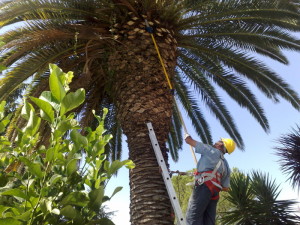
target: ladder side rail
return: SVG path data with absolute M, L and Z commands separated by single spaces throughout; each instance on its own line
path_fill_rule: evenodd
M 150 121 L 147 125 L 149 131 L 149 135 L 158 163 L 162 171 L 162 175 L 166 186 L 173 209 L 176 215 L 177 219 L 179 225 L 186 225 L 185 219 L 182 212 L 176 193 L 172 184 L 172 182 L 166 166 L 166 164 L 162 154 L 151 122 Z

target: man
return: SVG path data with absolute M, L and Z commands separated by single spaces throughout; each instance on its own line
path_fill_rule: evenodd
M 230 154 L 234 151 L 236 144 L 232 139 L 222 138 L 212 146 L 195 141 L 190 135 L 186 134 L 185 139 L 186 143 L 194 147 L 196 153 L 200 153 L 201 157 L 197 164 L 197 171 L 195 174 L 195 186 L 192 194 L 190 198 L 186 216 L 187 225 L 215 225 L 216 209 L 220 191 L 228 191 L 230 180 L 230 169 L 228 163 L 224 157 L 225 152 Z

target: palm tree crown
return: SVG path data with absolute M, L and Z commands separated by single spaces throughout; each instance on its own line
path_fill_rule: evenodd
M 7 1 L 1 4 L 0 22 L 3 27 L 22 22 L 20 26 L 4 33 L 1 63 L 10 68 L 1 82 L 0 97 L 5 98 L 30 77 L 33 77 L 33 84 L 29 92 L 37 91 L 37 87 L 42 88 L 43 77 L 47 76 L 46 70 L 48 62 L 55 62 L 67 69 L 73 69 L 77 72 L 76 83 L 89 87 L 91 102 L 81 110 L 89 114 L 88 109 L 100 104 L 112 104 L 114 97 L 109 88 L 115 77 L 108 72 L 107 61 L 114 46 L 122 43 L 129 39 L 137 40 L 137 36 L 146 35 L 144 18 L 147 18 L 154 29 L 164 56 L 169 55 L 171 61 L 176 60 L 176 71 L 171 78 L 176 90 L 176 96 L 182 103 L 203 141 L 207 143 L 212 142 L 208 124 L 191 92 L 195 89 L 199 93 L 202 100 L 215 115 L 232 138 L 243 148 L 243 143 L 231 116 L 216 91 L 214 84 L 223 89 L 242 107 L 246 107 L 266 131 L 270 128 L 259 102 L 247 86 L 244 78 L 253 81 L 266 96 L 275 101 L 281 96 L 290 102 L 295 108 L 299 108 L 298 96 L 286 83 L 260 61 L 249 55 L 249 51 L 265 55 L 287 65 L 287 61 L 280 49 L 299 50 L 299 42 L 287 33 L 299 30 L 299 12 L 296 4 L 289 1 L 219 1 L 146 1 L 116 0 L 112 1 L 84 0 L 50 1 L 28 0 L 26 1 Z M 133 52 L 143 51 L 143 42 L 136 41 L 136 47 L 128 51 L 129 62 Z M 172 147 L 178 148 L 178 133 L 171 132 Z M 95 74 L 99 85 L 96 89 L 89 85 Z M 145 49 L 145 54 L 150 54 L 154 49 Z M 175 51 L 168 51 L 167 46 L 172 46 Z M 178 124 L 173 120 L 173 127 L 178 128 Z M 178 117 L 174 111 L 174 119 Z M 116 122 L 113 126 L 120 126 Z M 195 88 L 190 89 L 190 84 Z
M 170 209 L 165 192 L 160 191 L 164 186 L 156 169 L 157 165 L 148 137 L 145 122 L 151 121 L 158 137 L 165 157 L 167 157 L 166 140 L 173 159 L 177 159 L 177 151 L 182 145 L 181 127 L 179 116 L 158 59 L 150 34 L 146 30 L 146 20 L 154 31 L 154 35 L 177 98 L 185 109 L 202 141 L 206 143 L 212 143 L 210 129 L 194 93 L 199 94 L 201 100 L 216 117 L 227 132 L 237 143 L 238 147 L 243 148 L 243 141 L 231 116 L 217 90 L 221 88 L 235 101 L 250 112 L 266 132 L 269 128 L 268 122 L 263 110 L 255 96 L 248 86 L 248 80 L 255 84 L 267 97 L 276 102 L 282 97 L 288 101 L 294 108 L 299 109 L 299 96 L 273 71 L 256 58 L 252 53 L 264 55 L 285 64 L 289 63 L 281 50 L 300 50 L 300 43 L 289 33 L 300 30 L 299 3 L 291 0 L 155 0 L 7 0 L 0 3 L 0 26 L 10 28 L 3 32 L 0 64 L 8 68 L 0 81 L 0 95 L 3 100 L 22 87 L 22 83 L 30 82 L 25 93 L 36 97 L 47 87 L 48 63 L 57 63 L 64 71 L 72 70 L 76 73 L 70 89 L 85 88 L 87 92 L 85 104 L 75 110 L 81 117 L 81 121 L 84 126 L 92 124 L 92 109 L 99 111 L 104 106 L 110 109 L 107 121 L 107 129 L 115 136 L 110 145 L 111 154 L 114 159 L 120 157 L 122 131 L 126 135 L 130 151 L 129 156 L 137 165 L 130 175 L 132 220 L 137 224 L 170 224 L 171 219 L 160 219 L 169 218 L 168 213 Z M 161 206 L 160 214 L 153 209 Z M 139 190 L 152 194 L 144 196 Z M 136 213 L 140 209 L 144 213 Z

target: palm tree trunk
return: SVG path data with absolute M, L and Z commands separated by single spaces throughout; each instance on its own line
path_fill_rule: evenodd
M 171 215 L 172 211 L 170 201 L 156 159 L 148 134 L 146 122 L 152 122 L 157 138 L 166 161 L 167 163 L 167 149 L 165 144 L 170 127 L 173 101 L 172 95 L 160 64 L 153 44 L 150 36 L 147 32 L 133 38 L 122 41 L 123 45 L 116 45 L 114 54 L 110 56 L 109 60 L 110 70 L 118 82 L 114 84 L 113 89 L 116 98 L 117 116 L 122 125 L 123 132 L 127 136 L 129 149 L 129 157 L 136 164 L 136 168 L 130 171 L 130 196 L 131 202 L 130 206 L 131 222 L 134 225 L 139 225 L 152 224 L 150 225 L 174 224 L 174 219 Z M 164 44 L 162 38 L 157 42 L 161 48 L 162 55 L 167 66 L 168 71 L 172 77 L 175 65 L 175 48 Z M 173 54 L 166 54 L 168 52 Z

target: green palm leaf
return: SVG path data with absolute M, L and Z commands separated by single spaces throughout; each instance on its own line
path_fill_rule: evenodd
M 300 188 L 300 133 L 300 127 L 296 125 L 296 128 L 292 129 L 289 133 L 281 135 L 282 136 L 277 139 L 277 143 L 280 145 L 277 147 L 275 147 L 276 153 L 280 158 L 280 167 L 283 172 L 288 176 L 288 180 L 290 181 L 293 188 Z

